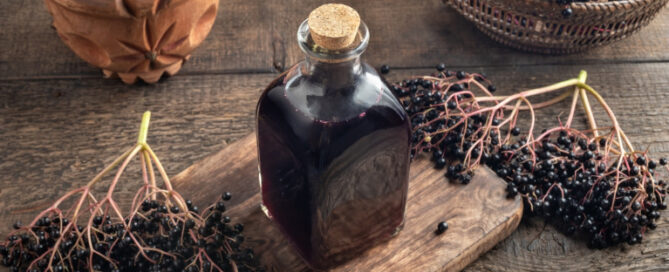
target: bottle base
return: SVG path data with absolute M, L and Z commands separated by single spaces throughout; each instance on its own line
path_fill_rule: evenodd
M 267 207 L 262 203 L 261 202 L 260 207 L 262 211 L 268 219 L 273 220 L 273 219 Z
M 404 219 L 395 229 L 395 230 L 391 236 L 390 238 L 392 238 L 398 236 L 402 229 L 403 229 L 404 225 L 404 221 L 405 223 Z

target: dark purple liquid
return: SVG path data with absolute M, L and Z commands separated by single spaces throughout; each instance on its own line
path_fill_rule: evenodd
M 342 89 L 332 90 L 312 82 L 323 82 L 323 78 L 311 78 L 300 74 L 299 68 L 294 69 L 289 81 L 283 76 L 274 81 L 263 94 L 258 104 L 257 115 L 258 120 L 257 127 L 259 158 L 263 203 L 272 218 L 311 266 L 318 269 L 330 268 L 354 257 L 372 246 L 390 238 L 400 229 L 403 222 L 406 199 L 409 164 L 409 141 L 410 129 L 405 112 L 372 68 L 362 64 L 362 74 L 350 78 L 353 84 L 342 84 Z

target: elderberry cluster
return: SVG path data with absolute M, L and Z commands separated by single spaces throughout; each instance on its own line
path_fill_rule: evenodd
M 413 130 L 411 156 L 412 160 L 421 151 L 432 152 L 432 159 L 439 170 L 447 166 L 447 160 L 464 160 L 467 156 L 467 152 L 472 146 L 475 141 L 483 136 L 482 129 L 488 118 L 483 114 L 475 115 L 468 117 L 449 113 L 458 111 L 458 102 L 472 97 L 471 93 L 467 92 L 471 84 L 486 84 L 487 91 L 491 93 L 496 92 L 496 87 L 488 82 L 482 74 L 471 75 L 461 71 L 453 72 L 445 70 L 445 65 L 439 64 L 436 68 L 439 74 L 433 74 L 434 78 L 445 80 L 452 79 L 449 84 L 438 84 L 435 80 L 418 78 L 402 81 L 392 86 L 392 89 L 410 116 Z M 472 177 L 472 171 L 466 171 L 468 167 L 461 163 L 448 166 L 447 178 L 468 184 Z M 484 160 L 493 155 L 489 149 L 483 150 L 477 147 L 471 151 L 470 157 L 477 157 L 482 154 Z M 500 144 L 495 131 L 490 131 L 490 143 L 485 147 L 492 147 Z M 500 119 L 494 119 L 491 124 L 499 126 Z
M 533 150 L 526 148 L 519 150 L 511 148 L 502 150 L 500 156 L 501 160 L 488 160 L 487 165 L 508 182 L 507 193 L 510 198 L 521 193 L 525 202 L 527 214 L 547 218 L 566 234 L 570 235 L 578 232 L 586 234 L 589 238 L 588 246 L 592 248 L 603 248 L 625 242 L 632 244 L 640 243 L 646 230 L 656 228 L 656 221 L 660 216 L 659 210 L 668 208 L 663 198 L 666 194 L 666 184 L 662 181 L 655 181 L 655 170 L 657 163 L 640 153 L 635 159 L 631 155 L 625 156 L 620 168 L 615 160 L 610 161 L 602 151 L 608 142 L 602 137 L 600 143 L 572 134 L 567 130 L 561 130 L 554 138 L 548 137 L 541 141 L 541 145 Z
M 505 121 L 503 111 L 488 111 L 474 99 L 473 87 L 489 94 L 497 90 L 483 75 L 446 71 L 444 65 L 437 65 L 437 73 L 424 77 L 404 80 L 393 85 L 392 89 L 410 116 L 413 129 L 412 140 L 412 158 L 423 152 L 429 153 L 436 169 L 446 169 L 445 177 L 463 184 L 470 183 L 476 166 L 485 165 L 507 182 L 507 194 L 510 198 L 521 195 L 527 216 L 540 216 L 546 218 L 567 234 L 582 233 L 589 239 L 588 245 L 593 248 L 602 248 L 625 242 L 632 244 L 640 243 L 645 232 L 657 226 L 655 222 L 660 216 L 659 210 L 666 209 L 665 197 L 667 184 L 655 178 L 656 168 L 667 165 L 666 158 L 655 162 L 644 153 L 636 152 L 620 156 L 611 152 L 612 145 L 616 144 L 609 135 L 590 137 L 583 132 L 565 127 L 542 131 L 539 138 L 524 133 L 512 122 Z
M 1 263 L 13 271 L 116 271 L 264 271 L 251 249 L 241 247 L 244 240 L 242 224 L 233 224 L 230 217 L 224 215 L 226 208 L 223 200 L 230 200 L 230 194 L 226 192 L 216 204 L 199 213 L 197 206 L 192 205 L 191 201 L 186 201 L 189 211 L 181 211 L 178 207 L 161 200 L 146 200 L 142 202 L 140 211 L 131 218 L 125 218 L 125 224 L 113 221 L 113 217 L 97 215 L 90 219 L 90 225 L 94 230 L 91 235 L 81 235 L 89 225 L 79 225 L 65 232 L 61 232 L 71 221 L 57 216 L 47 216 L 40 218 L 33 226 L 22 226 L 19 222 L 14 225 L 15 230 L 0 247 Z

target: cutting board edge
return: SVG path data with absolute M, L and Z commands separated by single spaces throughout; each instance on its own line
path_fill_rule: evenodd
M 519 197 L 514 198 L 514 204 L 518 206 L 513 214 L 504 219 L 503 223 L 498 225 L 485 236 L 457 255 L 456 261 L 449 262 L 448 264 L 453 264 L 450 268 L 447 264 L 443 271 L 460 271 L 475 261 L 481 256 L 489 251 L 512 234 L 517 228 L 521 222 L 523 211 L 523 204 Z M 458 260 L 461 256 L 466 257 L 466 259 Z

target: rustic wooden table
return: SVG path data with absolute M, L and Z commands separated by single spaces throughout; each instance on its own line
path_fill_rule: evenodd
M 81 61 L 60 41 L 50 25 L 50 18 L 41 0 L 0 0 L 0 234 L 6 233 L 12 221 L 27 220 L 51 201 L 74 186 L 80 186 L 134 141 L 142 111 L 151 110 L 154 115 L 149 140 L 172 175 L 252 131 L 255 103 L 263 87 L 283 69 L 303 57 L 295 42 L 295 29 L 311 9 L 326 1 L 285 0 L 279 1 L 222 0 L 217 21 L 210 35 L 178 75 L 155 85 L 124 86 L 119 80 L 102 80 L 100 71 Z M 669 155 L 669 82 L 669 12 L 666 8 L 647 28 L 623 41 L 581 54 L 562 56 L 547 56 L 522 53 L 495 44 L 438 0 L 407 1 L 397 0 L 344 1 L 359 11 L 371 30 L 372 38 L 365 59 L 375 67 L 387 62 L 393 69 L 390 79 L 425 73 L 438 62 L 445 62 L 449 68 L 487 73 L 503 94 L 573 78 L 582 68 L 589 72 L 588 82 L 603 94 L 638 148 L 647 148 L 659 157 Z M 514 234 L 467 268 L 472 271 L 552 271 L 611 270 L 669 271 L 669 212 L 664 211 L 657 230 L 647 234 L 643 244 L 636 246 L 621 246 L 603 250 L 588 250 L 584 243 L 564 236 L 539 220 L 525 220 Z M 539 123 L 554 124 L 556 116 L 565 110 L 566 104 L 539 111 Z M 120 188 L 121 195 L 128 198 L 131 191 Z M 603 117 L 603 110 L 594 113 Z

